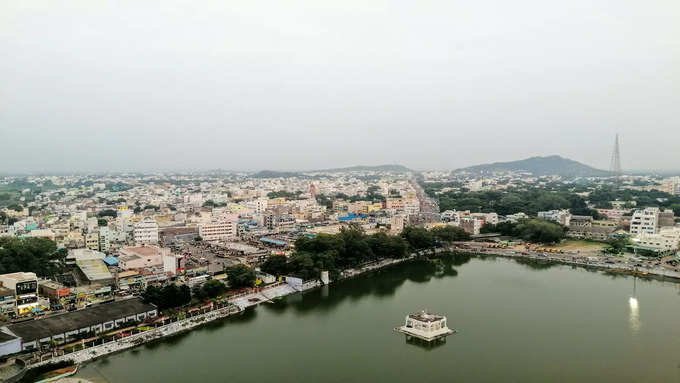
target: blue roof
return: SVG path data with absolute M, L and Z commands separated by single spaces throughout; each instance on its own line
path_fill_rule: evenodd
M 340 216 L 338 217 L 338 221 L 344 222 L 353 220 L 358 218 L 361 219 L 368 217 L 364 214 L 360 214 L 350 213 L 344 216 Z
M 118 260 L 116 257 L 110 256 L 108 256 L 103 259 L 103 260 L 107 265 L 112 266 L 117 266 L 118 264 Z

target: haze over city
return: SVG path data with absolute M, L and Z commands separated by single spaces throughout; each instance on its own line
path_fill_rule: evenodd
M 522 0 L 518 1 L 448 2 L 277 1 L 183 2 L 120 2 L 105 4 L 89 2 L 5 1 L 0 4 L 0 93 L 0 138 L 4 144 L 0 157 L 1 172 L 98 171 L 216 169 L 245 170 L 268 169 L 315 169 L 364 164 L 398 163 L 417 169 L 451 169 L 475 164 L 557 154 L 603 169 L 608 168 L 615 133 L 620 133 L 623 169 L 672 169 L 680 156 L 674 146 L 680 139 L 680 88 L 680 4 L 676 1 L 590 1 L 550 2 Z

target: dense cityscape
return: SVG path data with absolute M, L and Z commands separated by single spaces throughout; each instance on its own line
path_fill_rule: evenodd
M 48 176 L 5 176 L 0 185 L 0 243 L 2 350 L 5 357 L 16 353 L 30 366 L 43 366 L 48 361 L 84 361 L 192 328 L 198 324 L 238 313 L 251 306 L 414 258 L 425 259 L 447 253 L 487 254 L 566 263 L 643 276 L 680 279 L 678 256 L 680 229 L 675 216 L 680 214 L 680 177 L 608 175 L 604 177 L 533 176 L 530 172 L 416 172 L 395 165 L 299 173 L 261 172 L 254 173 L 138 174 Z

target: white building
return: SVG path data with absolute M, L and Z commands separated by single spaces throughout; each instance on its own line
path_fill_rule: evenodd
M 662 228 L 657 234 L 652 234 L 642 233 L 634 240 L 637 245 L 657 251 L 662 252 L 670 252 L 678 250 L 680 243 L 680 228 L 676 227 L 670 228 Z
M 637 236 L 644 234 L 658 234 L 658 224 L 660 211 L 659 208 L 653 207 L 646 207 L 648 208 L 635 210 L 633 213 L 630 224 L 630 235 Z
M 570 226 L 571 215 L 569 210 L 564 209 L 562 210 L 557 210 L 541 211 L 537 213 L 538 218 L 539 218 L 551 221 L 556 222 L 564 226 Z
M 470 216 L 474 218 L 479 219 L 486 223 L 494 225 L 498 224 L 499 220 L 498 218 L 498 214 L 494 212 L 488 213 L 483 213 L 479 212 L 481 213 L 470 213 Z
M 511 222 L 515 223 L 521 220 L 528 219 L 529 217 L 526 213 L 520 212 L 516 213 L 505 216 L 505 221 Z
M 207 223 L 198 224 L 199 232 L 199 236 L 206 241 L 214 241 L 235 239 L 238 233 L 237 228 L 237 222 L 235 221 L 218 220 Z
M 146 217 L 141 221 L 134 225 L 134 230 L 133 234 L 134 242 L 138 244 L 157 244 L 159 240 L 159 227 L 157 223 L 154 219 L 150 217 Z
M 257 199 L 251 200 L 246 202 L 246 206 L 250 209 L 252 209 L 253 213 L 258 214 L 264 213 L 266 210 L 268 206 L 268 199 L 266 198 L 259 198 Z
M 108 252 L 110 248 L 110 244 L 113 233 L 109 228 L 104 226 L 99 228 L 98 243 L 99 241 L 99 251 L 106 252 Z
M 85 247 L 92 250 L 99 251 L 99 235 L 98 231 L 94 231 L 92 232 L 88 232 L 85 236 L 84 240 L 85 242 Z
M 454 333 L 455 332 L 447 327 L 447 319 L 445 316 L 429 313 L 425 311 L 420 312 L 407 315 L 405 319 L 405 324 L 397 329 L 399 332 L 422 339 L 426 341 L 430 341 L 438 339 Z

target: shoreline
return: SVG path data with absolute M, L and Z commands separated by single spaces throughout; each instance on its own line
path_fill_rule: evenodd
M 282 283 L 278 283 L 256 292 L 234 296 L 228 299 L 230 306 L 219 308 L 171 323 L 157 327 L 151 330 L 129 336 L 118 340 L 114 340 L 80 350 L 52 357 L 48 359 L 26 365 L 27 370 L 59 362 L 72 362 L 79 365 L 83 365 L 108 356 L 133 349 L 139 346 L 183 334 L 202 326 L 242 313 L 247 309 L 275 299 L 295 294 L 309 291 L 325 286 L 320 282 L 315 280 L 306 283 L 296 289 Z M 367 265 L 359 269 L 350 269 L 343 271 L 340 278 L 334 281 L 330 281 L 328 285 L 348 279 L 370 272 L 417 259 L 417 253 L 404 258 L 384 260 Z M 438 253 L 446 250 L 437 249 Z
M 478 257 L 491 256 L 497 256 L 512 259 L 519 259 L 548 262 L 564 265 L 580 267 L 586 269 L 591 269 L 600 270 L 612 275 L 628 275 L 651 280 L 666 281 L 674 283 L 680 283 L 680 272 L 655 268 L 638 267 L 620 263 L 610 263 L 581 261 L 567 258 L 552 254 L 523 254 L 513 250 L 496 249 L 490 248 L 471 249 L 458 247 L 454 246 L 449 247 L 449 251 L 456 253 L 460 253 Z
M 139 346 L 186 333 L 197 328 L 243 312 L 247 309 L 275 299 L 320 288 L 325 285 L 315 280 L 304 284 L 297 289 L 283 283 L 278 283 L 258 291 L 229 298 L 229 306 L 219 308 L 157 327 L 151 330 L 131 335 L 127 337 L 58 356 L 27 365 L 28 370 L 53 363 L 68 361 L 81 365 L 118 353 L 130 350 Z M 442 253 L 462 254 L 482 258 L 489 256 L 547 262 L 590 269 L 601 270 L 614 275 L 629 275 L 649 279 L 680 283 L 680 275 L 668 275 L 648 270 L 643 272 L 626 265 L 583 262 L 550 255 L 524 254 L 502 249 L 474 249 L 464 248 L 455 245 L 447 247 L 423 250 L 401 259 L 388 259 L 367 264 L 360 268 L 344 270 L 338 280 L 330 281 L 328 285 L 350 279 L 371 272 L 423 258 L 436 257 Z

